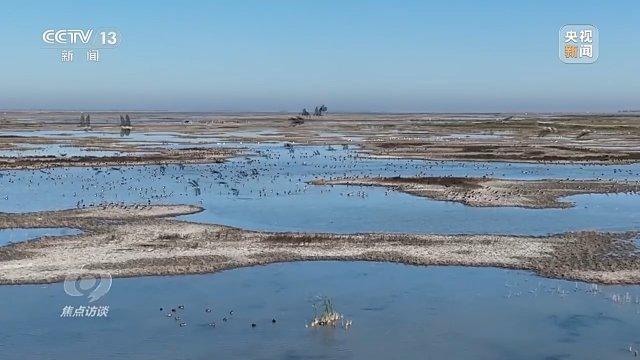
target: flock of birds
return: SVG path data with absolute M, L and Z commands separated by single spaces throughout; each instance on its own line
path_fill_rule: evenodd
M 553 166 L 512 164 L 500 165 L 487 163 L 407 160 L 387 160 L 366 158 L 344 147 L 341 152 L 332 147 L 300 147 L 294 145 L 254 148 L 255 155 L 231 160 L 227 163 L 207 165 L 158 165 L 99 168 L 63 168 L 36 170 L 27 172 L 15 171 L 0 172 L 0 194 L 5 201 L 3 208 L 12 211 L 25 211 L 49 210 L 49 206 L 63 208 L 69 205 L 81 208 L 100 206 L 129 206 L 142 209 L 151 204 L 178 201 L 182 199 L 195 199 L 201 203 L 207 192 L 216 192 L 221 195 L 239 198 L 246 197 L 266 197 L 297 196 L 307 191 L 310 187 L 307 182 L 315 178 L 375 177 L 380 176 L 432 176 L 442 174 L 473 174 L 477 176 L 534 178 L 555 173 Z M 603 180 L 640 179 L 640 166 L 621 166 L 610 168 L 594 165 L 574 165 L 571 174 Z M 207 325 L 213 328 L 234 318 L 234 310 L 214 315 L 213 308 L 200 309 L 207 319 Z M 183 304 L 175 307 L 158 309 L 164 316 L 173 320 L 178 327 L 188 327 Z M 634 300 L 627 294 L 612 294 L 611 299 L 615 304 L 639 303 L 638 297 Z M 341 196 L 366 198 L 368 193 L 364 190 L 342 191 Z M 637 356 L 639 351 L 629 344 L 628 351 Z M 566 294 L 569 289 L 557 289 L 555 293 Z M 520 292 L 509 293 L 507 297 L 522 296 Z M 319 188 L 320 193 L 329 192 L 331 188 Z M 27 194 L 32 196 L 23 199 L 12 198 Z M 597 293 L 598 289 L 592 287 L 585 290 Z M 252 321 L 248 326 L 255 328 L 258 324 Z M 270 323 L 277 322 L 274 316 Z
M 164 313 L 165 317 L 170 318 L 174 320 L 176 325 L 180 327 L 186 327 L 188 324 L 184 318 L 183 319 L 185 307 L 184 305 L 178 305 L 177 307 L 173 307 L 168 312 L 167 309 L 163 307 L 159 308 L 160 312 Z M 213 310 L 210 306 L 203 309 L 204 314 L 208 317 L 207 327 L 215 328 L 217 324 L 213 317 Z M 226 323 L 233 319 L 234 314 L 234 310 L 231 310 L 216 318 L 223 323 Z M 251 322 L 249 327 L 253 328 L 257 327 L 257 322 Z M 278 322 L 274 316 L 271 321 L 272 325 Z
M 386 176 L 469 176 L 530 178 L 554 176 L 554 168 L 550 166 L 509 164 L 501 166 L 487 163 L 373 159 L 361 156 L 356 151 L 346 150 L 339 151 L 332 147 L 312 147 L 272 145 L 254 148 L 255 155 L 234 159 L 226 163 L 206 165 L 160 165 L 111 167 L 105 168 L 67 168 L 45 169 L 26 172 L 10 172 L 0 173 L 1 197 L 9 201 L 11 194 L 17 194 L 16 187 L 27 187 L 23 192 L 40 192 L 54 188 L 56 192 L 46 194 L 45 199 L 56 197 L 58 206 L 82 208 L 112 204 L 135 203 L 148 205 L 172 200 L 200 202 L 207 192 L 225 196 L 257 198 L 299 195 L 308 191 L 310 187 L 308 181 L 319 178 L 329 179 L 350 177 L 354 178 Z M 614 168 L 596 167 L 592 165 L 576 165 L 571 171 L 573 175 L 601 180 L 640 179 L 640 169 L 636 166 L 622 166 Z M 366 199 L 367 189 L 340 187 L 340 196 Z M 313 188 L 322 193 L 333 191 L 330 187 Z M 29 202 L 35 209 L 39 205 L 37 196 Z

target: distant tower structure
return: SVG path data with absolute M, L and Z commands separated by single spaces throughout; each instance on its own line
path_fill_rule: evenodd
M 323 114 L 327 112 L 327 108 L 324 104 L 320 106 L 321 107 L 316 106 L 314 112 L 314 116 L 323 116 Z
M 124 116 L 120 115 L 121 131 L 120 135 L 123 136 L 129 136 L 132 129 L 130 116 L 127 114 Z
M 120 119 L 121 127 L 131 127 L 131 120 L 129 115 L 127 114 L 124 116 L 120 115 Z
M 83 129 L 87 131 L 90 130 L 91 126 L 90 121 L 90 115 L 88 114 L 81 114 L 80 121 L 80 126 L 84 128 Z

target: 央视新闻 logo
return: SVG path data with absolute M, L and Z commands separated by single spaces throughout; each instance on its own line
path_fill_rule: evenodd
M 599 53 L 599 36 L 598 29 L 592 25 L 564 25 L 559 32 L 559 51 L 558 55 L 561 61 L 568 64 L 588 64 L 593 63 L 598 59 Z

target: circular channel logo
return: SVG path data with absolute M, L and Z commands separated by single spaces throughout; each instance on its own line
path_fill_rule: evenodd
M 64 283 L 64 290 L 68 295 L 76 297 L 81 296 L 87 296 L 90 303 L 96 301 L 106 295 L 110 290 L 112 282 L 112 278 L 110 274 L 106 273 L 102 273 L 97 275 L 93 274 L 74 274 L 66 276 Z

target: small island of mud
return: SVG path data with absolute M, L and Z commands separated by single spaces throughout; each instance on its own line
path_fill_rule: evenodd
M 572 207 L 573 203 L 559 199 L 563 197 L 582 194 L 637 193 L 640 189 L 640 182 L 612 182 L 592 180 L 563 180 L 553 179 L 531 180 L 521 180 L 486 178 L 458 177 L 388 177 L 386 178 L 349 178 L 324 180 L 320 179 L 310 182 L 315 185 L 383 186 L 414 195 L 442 201 L 453 201 L 476 207 L 520 207 L 541 209 L 548 208 L 567 208 Z
M 208 273 L 222 270 L 277 262 L 311 260 L 357 260 L 386 261 L 420 265 L 447 265 L 486 266 L 530 270 L 544 276 L 604 283 L 640 284 L 640 255 L 634 243 L 637 232 L 616 233 L 578 232 L 539 237 L 530 236 L 482 235 L 338 234 L 319 233 L 315 234 L 258 232 L 224 226 L 180 221 L 169 218 L 201 211 L 200 207 L 184 205 L 133 205 L 127 206 L 105 205 L 92 208 L 20 214 L 0 213 L 0 228 L 70 227 L 83 230 L 79 235 L 47 237 L 0 247 L 0 284 L 18 284 L 59 282 L 72 275 L 108 273 L 114 277 Z
M 119 166 L 146 165 L 179 164 L 219 163 L 224 161 L 228 158 L 238 154 L 239 151 L 232 149 L 220 148 L 216 149 L 204 148 L 191 148 L 193 149 L 170 150 L 163 150 L 155 152 L 142 152 L 127 154 L 108 156 L 37 156 L 15 157 L 0 157 L 0 170 L 39 169 L 57 167 L 96 167 Z

